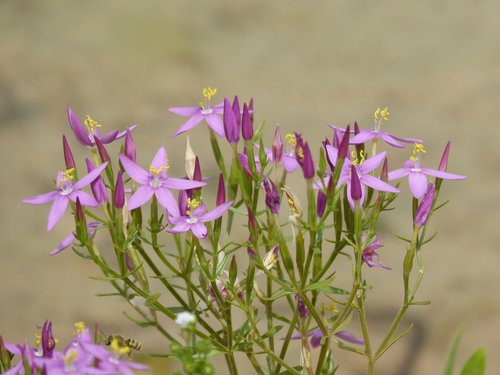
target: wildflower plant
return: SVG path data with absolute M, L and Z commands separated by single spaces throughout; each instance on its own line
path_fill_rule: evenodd
M 325 141 L 318 148 L 293 130 L 283 136 L 284 126 L 277 128 L 271 141 L 264 138 L 262 125 L 256 127 L 253 99 L 241 106 L 238 97 L 211 104 L 217 89 L 203 89 L 203 101 L 198 106 L 170 108 L 172 113 L 189 118 L 174 133 L 177 143 L 187 130 L 198 135 L 208 131 L 215 162 L 219 170 L 216 176 L 202 177 L 201 162 L 187 140 L 185 160 L 167 156 L 168 145 L 160 145 L 148 168 L 141 168 L 130 128 L 122 134 L 116 131 L 102 140 L 89 119 L 86 129 L 70 108 L 70 124 L 78 142 L 89 148 L 91 160 L 86 161 L 89 173 L 78 181 L 77 176 L 86 174 L 74 161 L 68 141 L 64 136 L 63 148 L 67 169 L 57 175 L 56 191 L 24 200 L 34 204 L 53 202 L 49 217 L 49 230 L 62 218 L 68 205 L 73 213 L 75 229 L 51 254 L 58 253 L 71 246 L 76 254 L 96 264 L 113 290 L 110 294 L 122 296 L 137 314 L 131 320 L 142 326 L 158 330 L 170 344 L 171 351 L 164 354 L 182 360 L 186 373 L 213 373 L 207 359 L 215 355 L 224 355 L 228 373 L 234 374 L 250 365 L 257 374 L 334 374 L 337 349 L 349 351 L 366 358 L 367 374 L 372 374 L 378 360 L 392 345 L 409 332 L 411 327 L 400 327 L 409 307 L 430 303 L 418 298 L 417 292 L 423 277 L 423 247 L 430 239 L 427 229 L 434 213 L 443 206 L 439 200 L 443 180 L 466 178 L 446 172 L 449 150 L 448 144 L 437 169 L 423 168 L 420 155 L 425 151 L 422 140 L 396 137 L 380 129 L 383 122 L 389 119 L 389 109 L 376 109 L 374 129 L 360 130 L 356 122 L 354 130 L 325 127 Z M 413 208 L 400 257 L 402 268 L 401 307 L 381 340 L 375 341 L 370 334 L 367 310 L 370 294 L 369 275 L 374 272 L 395 272 L 381 260 L 389 250 L 383 245 L 388 233 L 381 233 L 379 222 L 395 208 L 401 190 L 390 182 L 408 175 L 412 197 L 401 201 Z M 400 169 L 389 171 L 391 150 L 377 152 L 378 137 L 398 150 L 409 144 L 413 147 L 411 159 Z M 185 177 L 166 176 L 171 163 L 186 165 Z M 286 185 L 290 173 L 301 173 L 304 182 L 296 186 Z M 112 248 L 97 248 L 96 239 L 105 236 L 111 238 Z M 341 273 L 349 274 L 351 286 L 341 288 L 336 277 Z M 216 197 L 206 196 L 206 188 L 211 185 L 217 192 Z M 352 267 L 347 269 L 338 261 L 341 257 L 350 260 Z M 300 359 L 290 355 L 294 346 L 300 348 Z M 194 128 L 203 121 L 207 122 L 209 129 Z M 120 150 L 110 148 L 124 137 Z M 93 355 L 108 358 L 96 348 Z M 81 190 L 90 184 L 92 195 Z M 395 282 L 401 275 L 393 275 Z

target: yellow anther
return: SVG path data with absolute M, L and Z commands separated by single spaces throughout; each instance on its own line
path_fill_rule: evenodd
M 168 170 L 170 167 L 168 164 L 168 160 L 167 160 L 165 165 L 161 166 L 162 167 L 157 168 L 152 164 L 150 164 L 149 169 L 150 172 L 155 176 L 157 176 L 164 171 Z
M 293 215 L 300 217 L 302 216 L 302 209 L 300 203 L 298 199 L 292 190 L 287 186 L 283 186 L 282 191 L 284 191 L 286 195 L 288 204 L 291 211 Z
M 414 147 L 413 148 L 413 155 L 417 155 L 419 153 L 426 153 L 426 151 L 423 144 L 419 143 L 415 143 Z
M 193 210 L 197 208 L 201 205 L 201 202 L 199 200 L 195 199 L 188 198 L 187 204 L 188 208 L 188 209 L 186 212 L 186 213 L 189 217 L 192 213 L 192 209 Z
M 303 148 L 301 147 L 299 147 L 296 152 L 297 152 L 297 156 L 299 159 L 303 159 L 304 157 Z
M 215 88 L 213 88 L 207 87 L 203 89 L 202 92 L 203 97 L 207 100 L 211 100 L 212 97 L 217 93 L 217 89 Z
M 389 117 L 390 114 L 388 110 L 388 107 L 386 107 L 383 109 L 382 110 L 379 106 L 376 111 L 374 113 L 374 121 L 377 122 L 379 121 L 380 117 L 387 121 Z
M 75 330 L 76 334 L 82 333 L 86 328 L 85 324 L 81 321 L 77 322 L 75 322 L 74 325 Z
M 57 186 L 60 188 L 62 187 L 65 182 L 72 181 L 74 180 L 75 168 L 70 168 L 70 169 L 63 171 L 62 170 L 61 176 L 58 180 L 57 182 Z
M 290 145 L 295 148 L 296 146 L 296 136 L 293 134 L 286 134 L 285 138 Z
M 36 337 L 35 343 L 35 347 L 38 347 L 41 343 L 41 335 L 39 334 L 35 334 L 35 339 Z
M 119 355 L 129 354 L 131 351 L 130 347 L 121 345 L 120 340 L 116 337 L 114 337 L 110 345 L 113 352 Z
M 72 349 L 69 349 L 64 357 L 64 361 L 66 366 L 70 365 L 71 363 L 76 361 L 77 359 L 78 361 L 78 353 L 76 349 L 70 348 Z
M 351 153 L 352 163 L 354 166 L 362 165 L 366 158 L 365 152 L 362 150 L 360 150 L 359 155 L 359 159 L 357 156 L 356 151 L 353 150 Z
M 94 120 L 88 115 L 87 115 L 84 121 L 84 123 L 86 127 L 89 132 L 94 133 L 95 129 L 103 126 Z

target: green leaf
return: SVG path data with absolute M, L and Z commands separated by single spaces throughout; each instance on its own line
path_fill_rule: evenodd
M 161 295 L 161 293 L 155 293 L 147 298 L 145 302 L 145 306 L 150 307 L 151 307 L 157 302 Z
M 331 286 L 330 284 L 332 280 L 328 279 L 329 280 L 325 280 L 314 283 L 307 285 L 304 289 L 304 291 L 321 291 L 327 293 L 335 294 L 340 295 L 349 295 L 349 292 L 343 289 Z
M 275 326 L 270 329 L 263 335 L 262 336 L 263 339 L 274 336 L 274 335 L 280 331 L 283 327 L 282 325 L 277 325 L 279 326 Z
M 481 348 L 472 354 L 467 361 L 464 366 L 459 375 L 485 375 L 486 359 L 486 355 L 484 350 L 485 349 Z
M 455 365 L 458 348 L 460 342 L 464 331 L 464 328 L 462 324 L 458 329 L 448 350 L 447 358 L 445 363 L 445 367 L 443 373 L 443 375 L 453 375 L 454 365 Z

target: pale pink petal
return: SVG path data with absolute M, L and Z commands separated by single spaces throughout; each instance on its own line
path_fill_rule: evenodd
M 201 187 L 205 185 L 206 185 L 206 183 L 201 181 L 194 181 L 185 179 L 171 178 L 166 178 L 162 180 L 162 187 L 178 190 L 182 190 L 193 189 Z
M 186 122 L 177 129 L 173 134 L 173 136 L 176 136 L 193 128 L 199 124 L 204 118 L 204 117 L 201 113 L 197 113 Z
M 68 195 L 68 198 L 74 202 L 76 202 L 76 198 L 79 198 L 80 202 L 82 206 L 96 207 L 99 206 L 99 202 L 92 196 L 86 192 L 84 191 L 80 191 L 76 190 L 78 191 L 74 191 Z
M 51 207 L 48 218 L 47 230 L 49 231 L 53 229 L 54 227 L 62 217 L 64 214 L 68 204 L 69 200 L 67 197 L 59 196 L 54 201 Z
M 190 117 L 201 111 L 200 106 L 195 106 L 197 107 L 173 107 L 168 110 L 169 112 L 185 117 Z
M 93 170 L 74 184 L 73 187 L 74 190 L 78 190 L 84 187 L 94 181 L 106 167 L 108 163 L 109 162 L 105 162 Z
M 68 114 L 68 117 L 71 129 L 72 129 L 75 136 L 80 143 L 86 146 L 92 146 L 93 144 L 90 139 L 88 134 L 84 126 L 79 119 L 76 114 L 70 106 L 67 110 Z
M 156 169 L 160 169 L 160 168 L 165 166 L 167 162 L 167 155 L 166 151 L 164 147 L 160 147 L 156 154 L 155 155 L 151 163 Z
M 362 130 L 362 131 L 350 139 L 349 142 L 351 144 L 361 144 L 369 141 L 377 137 L 377 133 L 371 130 Z
M 141 206 L 148 202 L 152 197 L 154 194 L 154 189 L 148 185 L 144 185 L 140 187 L 139 187 L 136 192 L 132 195 L 128 201 L 127 206 L 129 210 L 132 210 Z
M 366 160 L 359 166 L 359 170 L 363 175 L 369 172 L 370 172 L 379 166 L 383 161 L 386 155 L 386 152 L 382 152 Z
M 207 227 L 203 224 L 199 222 L 192 225 L 191 226 L 191 230 L 194 235 L 198 238 L 200 239 L 204 239 L 207 235 L 208 229 L 207 231 Z
M 155 195 L 158 201 L 163 208 L 167 210 L 170 215 L 175 217 L 180 215 L 179 210 L 176 199 L 173 195 L 168 189 L 162 187 L 155 189 Z
M 402 168 L 389 172 L 388 175 L 388 180 L 390 181 L 398 179 L 403 177 L 406 176 L 411 173 L 411 170 L 407 168 Z
M 126 130 L 118 133 L 116 137 L 116 139 L 124 138 L 127 133 L 127 131 L 128 130 L 129 131 L 131 132 L 138 126 L 136 124 L 129 126 Z
M 51 255 L 51 256 L 59 253 L 68 247 L 74 242 L 75 238 L 74 234 L 72 233 L 69 235 L 60 242 L 57 246 L 49 255 Z
M 428 175 L 439 178 L 444 179 L 453 180 L 457 180 L 466 179 L 467 177 L 462 175 L 454 174 L 437 170 L 425 168 L 422 168 L 422 172 Z
M 295 171 L 299 166 L 298 162 L 297 161 L 294 156 L 286 155 L 288 154 L 283 154 L 282 158 L 283 164 L 283 166 L 287 173 L 291 173 Z
M 225 137 L 225 135 L 223 123 L 221 118 L 217 114 L 213 113 L 211 114 L 206 116 L 205 119 L 208 124 L 214 131 L 216 133 L 221 137 Z
M 29 198 L 23 199 L 24 204 L 25 203 L 36 204 L 44 204 L 54 200 L 57 196 L 61 195 L 59 191 L 53 191 L 51 192 L 34 196 Z
M 363 175 L 361 178 L 361 182 L 377 190 L 389 192 L 397 193 L 401 192 L 398 189 L 387 183 L 386 183 L 375 177 L 370 175 Z
M 104 136 L 100 137 L 98 137 L 101 142 L 101 143 L 106 144 L 110 143 L 116 139 L 117 139 L 118 131 L 119 130 L 113 130 Z
M 335 166 L 336 164 L 337 159 L 338 155 L 338 150 L 334 147 L 330 145 L 326 145 L 325 149 L 326 147 L 327 156 L 331 164 Z
M 148 183 L 150 174 L 140 167 L 135 163 L 123 154 L 119 154 L 119 158 L 122 165 L 126 173 L 135 181 L 140 184 L 144 185 Z
M 384 132 L 380 132 L 380 138 L 384 140 L 385 142 L 394 147 L 400 148 L 404 148 L 405 146 L 394 138 L 393 136 L 388 133 Z
M 228 201 L 228 202 L 221 204 L 211 211 L 199 217 L 199 221 L 202 222 L 212 221 L 217 219 L 223 215 L 229 208 L 232 205 L 233 201 Z
M 420 172 L 414 172 L 409 175 L 409 185 L 413 196 L 417 199 L 418 199 L 422 198 L 425 194 L 427 190 L 428 184 L 427 178 L 425 174 Z
M 183 222 L 177 224 L 172 228 L 168 228 L 164 230 L 168 232 L 171 233 L 180 233 L 189 231 L 191 229 L 191 225 L 184 220 L 183 221 Z
M 189 218 L 186 216 L 168 216 L 167 214 L 167 220 L 169 224 L 176 225 L 186 221 Z

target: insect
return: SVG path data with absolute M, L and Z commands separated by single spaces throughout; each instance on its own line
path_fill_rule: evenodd
M 105 346 L 106 345 L 110 345 L 115 346 L 119 348 L 127 350 L 127 348 L 129 353 L 131 350 L 140 351 L 142 347 L 142 345 L 138 340 L 131 338 L 126 338 L 120 335 L 109 335 L 104 341 Z

